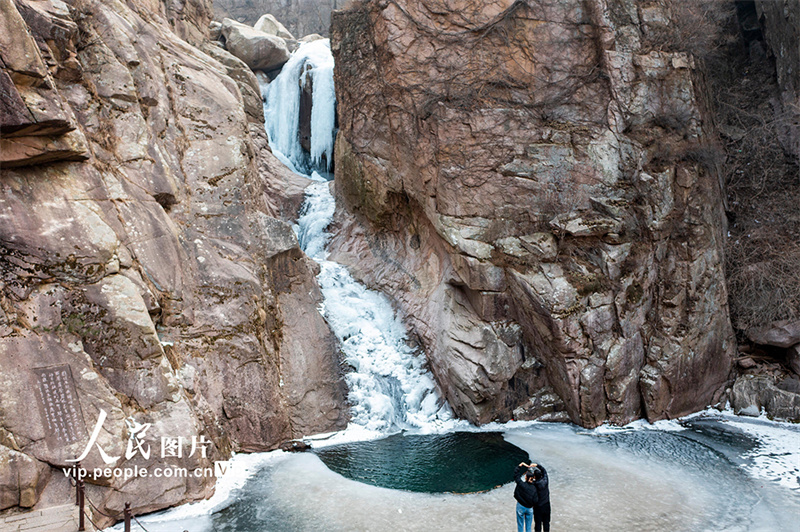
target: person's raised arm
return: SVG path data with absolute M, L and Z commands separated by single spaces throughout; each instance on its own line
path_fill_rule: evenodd
M 518 484 L 522 482 L 522 475 L 523 471 L 527 470 L 528 466 L 528 465 L 523 462 L 519 464 L 516 468 L 514 472 L 514 481 Z

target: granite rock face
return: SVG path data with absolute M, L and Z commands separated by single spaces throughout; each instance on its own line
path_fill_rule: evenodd
M 287 220 L 295 218 L 305 183 L 282 168 L 268 149 L 257 82 L 244 63 L 204 39 L 210 18 L 210 2 L 143 0 L 128 2 L 90 0 L 0 0 L 3 160 L 0 179 L 0 507 L 7 508 L 64 504 L 75 496 L 60 468 L 83 451 L 102 411 L 107 415 L 96 443 L 122 467 L 206 467 L 238 450 L 271 450 L 292 437 L 342 428 L 346 415 L 336 340 L 316 310 L 319 298 L 314 265 L 300 250 Z M 210 495 L 214 478 L 99 478 L 89 479 L 88 496 L 103 512 L 119 516 L 127 499 L 139 514 Z M 71 387 L 73 416 L 68 434 L 50 430 L 39 373 L 58 370 Z M 161 459 L 161 437 L 204 438 L 207 456 L 197 453 L 178 462 Z M 153 454 L 125 456 L 130 437 L 144 424 L 150 424 L 142 438 Z M 94 447 L 82 463 L 87 469 L 105 465 Z
M 722 238 L 725 226 L 718 170 L 703 159 L 709 135 L 703 82 L 690 53 L 666 50 L 660 40 L 671 31 L 669 11 L 660 3 L 625 0 L 553 2 L 412 2 L 358 2 L 333 16 L 332 32 L 340 126 L 336 149 L 336 183 L 339 205 L 335 260 L 346 263 L 365 282 L 391 295 L 425 348 L 434 374 L 456 413 L 478 423 L 513 418 L 568 419 L 585 426 L 680 416 L 717 401 L 730 379 L 735 342 L 729 321 L 722 265 Z
M 3 0 L 0 4 L 0 50 L 4 67 L 0 76 L 0 163 L 5 167 L 23 165 L 30 161 L 43 162 L 66 160 L 82 160 L 87 158 L 86 140 L 76 126 L 73 114 L 61 98 L 50 74 L 38 51 L 36 42 L 27 32 L 25 22 L 11 0 Z M 77 26 L 70 20 L 64 7 L 54 7 L 46 15 L 30 8 L 31 16 L 50 17 L 50 33 L 57 32 L 71 34 L 77 33 Z M 63 62 L 73 68 L 77 65 L 75 57 L 65 56 Z

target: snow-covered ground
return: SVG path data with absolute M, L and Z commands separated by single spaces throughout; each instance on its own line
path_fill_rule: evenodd
M 551 477 L 553 526 L 561 530 L 624 531 L 660 530 L 709 531 L 796 531 L 800 516 L 798 465 L 800 458 L 800 426 L 708 410 L 677 420 L 649 424 L 640 420 L 625 427 L 604 426 L 591 431 L 570 425 L 529 422 L 515 422 L 478 427 L 458 426 L 474 431 L 503 431 L 507 440 L 528 452 L 532 460 L 546 464 Z M 214 498 L 141 519 L 151 532 L 186 530 L 193 532 L 228 531 L 294 531 L 443 530 L 477 531 L 514 529 L 512 483 L 486 493 L 466 495 L 413 493 L 370 486 L 343 477 L 331 471 L 312 453 L 292 454 L 277 452 L 236 456 L 228 473 L 220 479 Z M 375 432 L 352 427 L 348 431 L 319 437 L 321 446 L 377 436 Z M 728 436 L 746 435 L 747 446 L 729 442 Z M 710 440 L 697 439 L 711 434 Z

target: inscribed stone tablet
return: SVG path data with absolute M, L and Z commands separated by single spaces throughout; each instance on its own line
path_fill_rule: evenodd
M 75 387 L 71 372 L 70 366 L 65 365 L 33 369 L 36 379 L 36 394 L 39 404 L 47 435 L 46 440 L 50 447 L 68 445 L 79 441 L 85 432 L 85 428 Z

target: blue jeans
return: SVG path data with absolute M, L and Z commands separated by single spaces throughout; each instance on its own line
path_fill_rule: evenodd
M 518 503 L 517 504 L 516 508 L 517 528 L 518 532 L 531 532 L 532 523 L 533 519 L 533 508 L 527 508 Z

